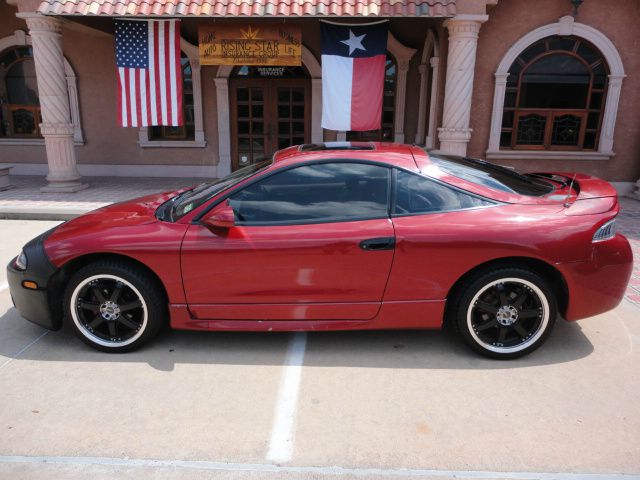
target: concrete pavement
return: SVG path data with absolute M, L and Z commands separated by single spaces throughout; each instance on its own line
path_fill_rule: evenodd
M 11 305 L 3 268 L 0 272 L 0 479 L 158 478 L 327 479 L 423 477 L 442 478 L 640 479 L 640 309 L 627 300 L 613 312 L 570 324 L 560 320 L 548 343 L 528 357 L 503 363 L 480 358 L 443 332 L 419 331 L 307 333 L 299 366 L 292 357 L 292 334 L 208 333 L 168 331 L 142 351 L 114 356 L 97 352 L 82 344 L 68 328 L 50 333 L 22 319 Z M 0 221 L 0 262 L 5 265 L 31 237 L 53 226 L 54 222 Z M 269 457 L 282 403 L 295 399 L 288 424 L 291 460 L 274 462 Z

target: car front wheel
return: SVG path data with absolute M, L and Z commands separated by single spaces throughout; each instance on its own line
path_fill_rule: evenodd
M 72 320 L 73 327 L 82 341 L 98 350 L 110 352 L 122 352 L 134 350 L 155 335 L 166 321 L 166 302 L 160 291 L 156 281 L 141 269 L 123 262 L 103 261 L 87 265 L 74 274 L 67 287 L 65 297 L 65 309 L 66 317 Z
M 518 357 L 530 353 L 544 343 L 551 331 L 557 315 L 557 304 L 555 296 L 544 279 L 532 271 L 519 268 L 503 268 L 490 272 L 485 272 L 472 277 L 462 288 L 453 305 L 454 322 L 461 337 L 472 349 L 488 357 L 505 359 Z

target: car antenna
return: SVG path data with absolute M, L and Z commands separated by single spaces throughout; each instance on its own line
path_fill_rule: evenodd
M 564 207 L 567 208 L 570 206 L 569 201 L 571 194 L 572 187 L 576 177 L 577 173 L 574 173 L 574 175 L 569 185 L 569 191 L 566 198 L 564 203 Z

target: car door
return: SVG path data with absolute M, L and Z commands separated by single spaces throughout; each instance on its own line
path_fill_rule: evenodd
M 234 212 L 235 225 L 229 228 L 213 228 L 200 224 L 191 224 L 185 236 L 182 248 L 182 269 L 184 286 L 189 307 L 194 317 L 206 319 L 285 320 L 341 319 L 360 320 L 373 318 L 378 312 L 391 267 L 395 242 L 393 226 L 388 214 L 390 191 L 390 169 L 385 166 L 363 163 L 333 161 L 301 165 L 275 172 L 243 188 L 229 197 L 228 202 Z
M 393 203 L 392 213 L 397 245 L 392 270 L 384 297 L 384 302 L 444 301 L 451 286 L 463 274 L 487 259 L 487 255 L 491 255 L 491 248 L 480 241 L 486 228 L 495 228 L 492 223 L 499 220 L 500 214 L 494 208 L 498 203 L 418 174 L 397 170 L 395 174 L 395 197 Z

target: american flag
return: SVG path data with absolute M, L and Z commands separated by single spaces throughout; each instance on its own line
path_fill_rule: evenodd
M 180 20 L 151 20 L 139 21 L 115 20 L 116 62 L 119 79 L 119 110 L 120 126 L 127 127 L 154 126 L 159 125 L 178 126 L 183 125 L 182 102 L 182 74 L 180 58 Z

